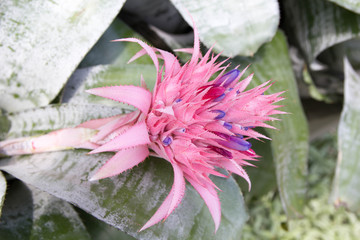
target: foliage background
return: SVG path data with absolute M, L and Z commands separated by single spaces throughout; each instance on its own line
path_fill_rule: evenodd
M 128 37 L 141 38 L 156 47 L 171 51 L 176 48 L 192 46 L 193 37 L 189 12 L 194 19 L 199 30 L 203 51 L 214 45 L 214 51 L 219 52 L 234 66 L 250 66 L 249 73 L 255 72 L 254 86 L 271 79 L 276 81 L 269 92 L 286 91 L 283 111 L 290 113 L 280 117 L 281 121 L 272 123 L 278 130 L 263 130 L 273 141 L 253 142 L 254 149 L 262 157 L 255 167 L 247 169 L 254 185 L 249 193 L 245 182 L 239 178 L 222 179 L 214 177 L 214 182 L 221 188 L 222 222 L 216 235 L 210 214 L 200 197 L 191 187 L 187 187 L 186 196 L 179 207 L 166 221 L 139 233 L 141 226 L 150 218 L 169 192 L 172 182 L 172 171 L 167 162 L 151 157 L 137 167 L 118 176 L 96 182 L 86 181 L 110 154 L 86 155 L 86 151 L 74 150 L 4 158 L 0 159 L 0 239 L 262 239 L 356 239 L 360 234 L 360 163 L 360 107 L 360 57 L 360 4 L 355 0 L 256 0 L 252 1 L 156 0 L 97 0 L 85 1 L 6 0 L 0 2 L 0 139 L 38 135 L 57 129 L 74 126 L 86 120 L 114 115 L 133 110 L 128 106 L 85 94 L 84 89 L 117 84 L 139 84 L 140 73 L 152 89 L 155 71 L 149 58 L 144 57 L 131 64 L 125 64 L 140 48 L 134 44 L 109 42 L 114 39 Z M 179 54 L 179 58 L 185 63 L 188 56 Z

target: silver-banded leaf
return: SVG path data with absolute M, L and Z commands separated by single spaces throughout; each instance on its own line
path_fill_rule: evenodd
M 98 105 L 77 105 L 64 104 L 60 105 L 52 105 L 36 109 L 32 109 L 12 114 L 6 115 L 9 121 L 11 126 L 5 137 L 8 138 L 13 138 L 41 134 L 58 129 L 69 127 L 73 127 L 85 121 L 92 119 L 103 118 L 125 113 L 128 110 L 117 107 L 110 107 Z
M 212 218 L 203 201 L 193 187 L 187 186 L 186 195 L 179 207 L 170 215 L 164 223 L 160 223 L 140 233 L 138 231 L 158 208 L 169 192 L 173 181 L 172 167 L 165 160 L 154 158 L 148 159 L 143 163 L 131 170 L 114 177 L 92 182 L 87 181 L 112 154 L 106 154 L 86 155 L 87 151 L 75 151 L 67 151 L 18 156 L 0 161 L 0 168 L 25 182 L 65 200 L 71 202 L 98 218 L 139 239 L 239 239 L 242 226 L 247 217 L 243 200 L 239 187 L 231 177 L 227 179 L 213 178 L 214 182 L 224 191 L 219 193 L 222 204 L 222 222 L 216 236 L 214 232 L 214 226 Z
M 281 115 L 275 116 L 281 120 L 269 123 L 279 130 L 266 130 L 272 139 L 271 144 L 277 179 L 278 186 L 282 203 L 288 217 L 292 218 L 301 216 L 301 212 L 305 202 L 307 164 L 308 144 L 308 127 L 298 94 L 296 82 L 288 54 L 288 49 L 285 37 L 283 33 L 279 31 L 271 42 L 263 46 L 253 58 L 234 58 L 233 65 L 240 64 L 244 67 L 251 63 L 250 69 L 247 72 L 254 72 L 254 80 L 251 82 L 253 87 L 271 79 L 275 82 L 267 92 L 267 94 L 286 91 L 283 95 L 286 99 L 279 103 L 284 105 L 281 110 L 290 113 L 287 115 Z M 260 161 L 266 161 L 265 158 Z
M 6 191 L 7 185 L 6 180 L 4 176 L 0 170 L 0 216 L 1 218 L 2 209 L 5 198 Z
M 360 2 L 357 0 L 327 0 L 333 2 L 349 10 L 357 13 L 360 14 Z
M 359 165 L 360 157 L 360 130 L 359 126 L 360 120 L 360 109 L 359 105 L 360 99 L 360 75 L 354 71 L 348 60 L 344 59 L 345 81 L 344 104 L 338 129 L 338 157 L 336 170 L 331 197 L 333 202 L 337 205 L 345 205 L 351 210 L 359 212 L 360 210 L 360 163 Z
M 309 63 L 311 63 L 321 52 L 329 47 L 341 42 L 360 36 L 360 15 L 356 14 L 328 1 L 322 0 L 304 0 L 300 1 L 294 0 L 283 1 L 286 25 L 289 33 L 293 33 L 296 41 Z
M 46 105 L 53 100 L 87 52 L 108 27 L 118 13 L 125 0 L 116 0 L 104 1 L 100 0 L 62 1 L 54 1 L 36 0 L 24 3 L 14 0 L 0 2 L 0 63 L 1 67 L 0 76 L 0 89 L 1 93 L 0 106 L 10 112 Z
M 33 187 L 29 186 L 28 187 L 19 181 L 15 181 L 10 184 L 4 207 L 4 212 L 0 224 L 0 239 L 69 239 L 90 240 L 90 237 L 86 229 L 77 213 L 70 204 L 47 193 L 41 191 Z
M 32 193 L 27 186 L 19 181 L 11 181 L 11 185 L 8 189 L 5 202 L 2 213 L 0 224 L 0 239 L 30 239 L 31 232 L 33 220 L 32 221 L 33 205 Z
M 280 16 L 278 2 L 275 0 L 258 0 L 248 1 L 226 0 L 219 1 L 215 0 L 195 0 L 191 1 L 183 0 L 171 0 L 171 1 L 191 26 L 193 25 L 190 15 L 194 20 L 199 32 L 200 40 L 209 48 L 215 44 L 214 50 L 230 57 L 238 55 L 247 56 L 252 56 L 262 44 L 271 40 L 275 34 L 279 23 Z
M 0 110 L 0 140 L 4 140 L 6 137 L 9 130 L 11 126 L 11 123 L 6 115 L 2 114 Z
M 29 186 L 33 196 L 33 223 L 31 235 L 31 239 L 91 239 L 82 221 L 72 206 L 68 203 L 45 192 L 39 190 L 33 187 Z
M 127 42 L 109 42 L 112 40 L 121 38 L 134 37 L 141 39 L 138 35 L 119 20 L 115 19 L 108 29 L 84 59 L 80 66 L 85 67 L 75 71 L 65 86 L 61 98 L 61 103 L 80 104 L 87 104 L 92 103 L 110 106 L 122 106 L 129 109 L 133 109 L 133 107 L 126 104 L 120 104 L 117 102 L 86 93 L 85 90 L 93 88 L 117 85 L 140 85 L 141 76 L 143 76 L 149 90 L 152 90 L 156 79 L 156 75 L 155 68 L 151 59 L 147 56 L 141 57 L 131 64 L 126 64 L 136 53 L 142 49 L 137 43 Z

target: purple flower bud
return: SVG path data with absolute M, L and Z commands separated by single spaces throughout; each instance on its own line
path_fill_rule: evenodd
M 216 141 L 220 144 L 225 147 L 236 150 L 241 151 L 246 151 L 250 149 L 252 144 L 242 139 L 235 137 L 230 136 L 231 140 L 227 141 L 221 141 L 223 140 Z
M 218 102 L 224 99 L 225 97 L 225 93 L 223 93 L 223 94 L 213 100 L 214 102 Z
M 233 129 L 232 128 L 232 125 L 230 123 L 226 122 L 225 123 L 224 121 L 223 126 L 229 130 Z
M 214 84 L 216 86 L 221 86 L 219 85 L 223 84 L 222 86 L 226 88 L 227 87 L 239 76 L 240 72 L 239 70 L 235 69 L 232 70 L 222 76 L 218 79 L 216 81 Z
M 171 144 L 172 142 L 172 137 L 168 136 L 164 138 L 163 141 L 162 140 L 164 146 L 167 146 Z
M 251 147 L 251 143 L 247 142 L 248 141 L 243 140 L 243 136 L 239 134 L 235 134 L 234 136 L 229 136 L 229 135 L 217 132 L 213 132 L 217 135 L 225 140 L 217 140 L 217 142 L 225 147 L 236 150 L 242 151 L 246 151 L 250 149 Z
M 252 147 L 251 143 L 246 141 L 242 139 L 237 137 L 238 136 L 230 136 L 230 143 L 231 147 L 230 148 L 242 151 L 246 151 Z
M 220 110 L 213 110 L 210 112 L 218 113 L 218 114 L 215 118 L 215 120 L 218 120 L 223 118 L 224 116 L 225 118 L 226 113 L 224 111 Z
M 235 132 L 235 136 L 241 139 L 245 138 L 244 137 L 243 135 L 236 133 Z
M 230 136 L 226 134 L 220 132 L 214 131 L 213 133 L 218 136 L 227 140 L 228 140 Z

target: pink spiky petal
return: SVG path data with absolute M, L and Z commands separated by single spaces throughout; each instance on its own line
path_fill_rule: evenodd
M 79 128 L 85 128 L 96 129 L 110 122 L 119 117 L 120 116 L 113 116 L 111 117 L 99 119 L 93 119 L 82 123 L 77 126 Z
M 248 189 L 250 192 L 251 188 L 251 182 L 249 177 L 245 170 L 240 166 L 232 159 L 228 159 L 230 160 L 223 161 L 222 164 L 223 168 L 224 168 L 227 170 L 240 176 L 246 180 L 248 184 Z
M 203 199 L 209 210 L 212 216 L 215 226 L 215 232 L 216 232 L 220 224 L 221 218 L 221 205 L 216 191 L 209 183 L 205 183 L 205 187 L 194 180 L 190 177 L 186 178 L 189 182 L 200 195 Z
M 96 149 L 90 152 L 90 154 L 93 154 L 103 152 L 108 152 L 117 151 L 122 149 L 139 145 L 143 145 L 151 143 L 150 142 L 147 127 L 145 122 L 141 122 L 131 127 L 124 133 L 116 137 L 115 138 Z
M 116 131 L 120 128 L 124 128 L 128 124 L 132 124 L 136 119 L 139 115 L 141 111 L 137 110 L 127 114 L 120 115 L 113 119 L 112 121 L 108 122 L 102 126 L 97 128 L 99 131 L 90 141 L 97 142 L 112 134 L 112 133 Z
M 157 72 L 159 72 L 159 62 L 155 52 L 152 47 L 151 47 L 142 41 L 138 39 L 134 38 L 125 38 L 121 39 L 113 40 L 113 42 L 123 41 L 130 42 L 134 42 L 139 44 L 146 52 L 151 58 L 155 66 Z M 138 56 L 139 58 L 142 53 L 142 51 L 141 51 L 137 54 L 140 56 Z
M 131 168 L 140 163 L 149 155 L 149 151 L 147 145 L 140 145 L 135 147 L 121 150 L 118 152 L 99 169 L 93 177 L 91 177 L 90 181 L 98 180 L 116 175 L 121 173 Z
M 184 195 L 185 191 L 185 182 L 183 174 L 183 172 L 179 166 L 174 162 L 172 165 L 174 172 L 174 179 L 173 188 L 174 188 L 172 201 L 171 202 L 166 216 L 164 217 L 167 218 L 172 212 L 179 204 Z
M 164 219 L 165 220 L 179 204 L 181 201 L 185 192 L 185 182 L 183 174 L 183 172 L 179 166 L 175 163 L 172 163 L 173 168 L 174 172 L 174 182 L 171 190 L 169 194 L 159 208 L 146 224 L 139 230 L 142 231 L 150 227 Z
M 135 86 L 113 86 L 109 87 L 105 87 L 90 89 L 85 92 L 113 100 L 129 104 L 134 106 L 139 109 L 144 113 L 148 113 L 150 107 L 151 101 L 151 93 L 147 90 L 141 87 Z
M 167 214 L 169 207 L 173 197 L 173 189 L 172 189 L 164 201 L 147 223 L 139 230 L 139 232 L 144 230 L 154 225 L 164 219 Z
M 191 19 L 193 23 L 194 39 L 194 49 L 190 62 L 189 66 L 197 63 L 200 56 L 200 42 L 198 33 L 197 28 L 195 24 L 195 22 L 191 15 L 189 14 Z

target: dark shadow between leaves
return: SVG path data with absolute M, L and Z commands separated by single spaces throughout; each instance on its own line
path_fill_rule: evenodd
M 32 195 L 30 189 L 17 179 L 13 181 L 9 181 L 1 218 L 0 219 L 0 239 L 30 239 L 31 232 L 33 223 L 33 202 Z

